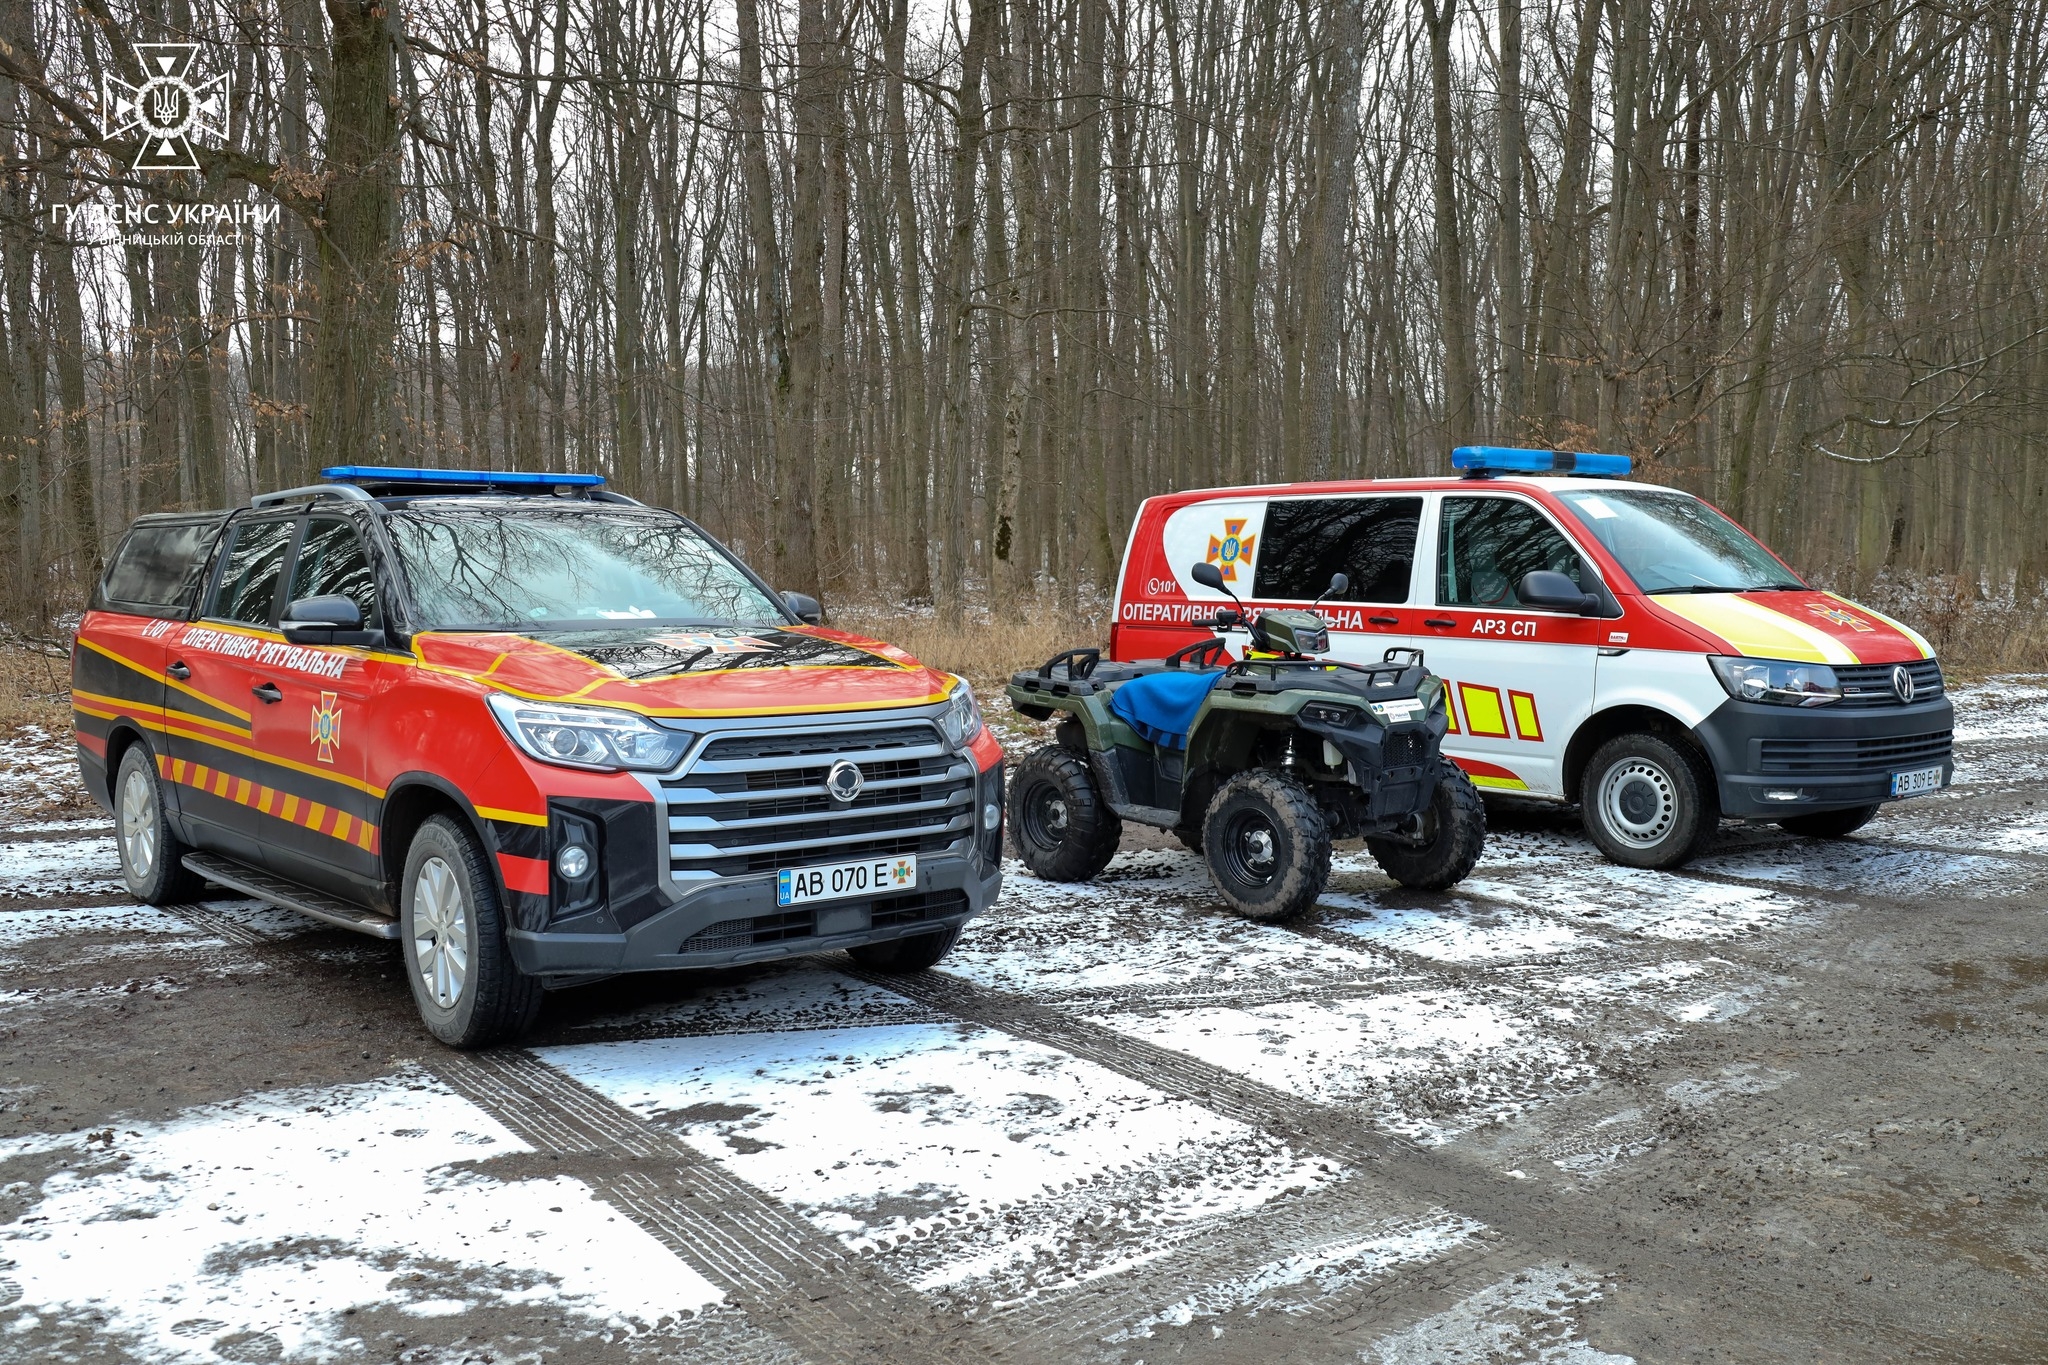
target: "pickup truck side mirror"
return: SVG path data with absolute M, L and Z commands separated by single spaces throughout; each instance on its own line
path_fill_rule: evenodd
M 1517 596 L 1521 605 L 1525 607 L 1587 615 L 1597 614 L 1601 608 L 1600 597 L 1583 592 L 1567 575 L 1549 570 L 1536 570 L 1525 574 L 1517 588 Z
M 343 595 L 324 595 L 299 599 L 289 604 L 281 622 L 282 632 L 289 642 L 301 644 L 369 644 L 377 633 L 365 630 L 361 609 L 355 601 Z
M 802 623 L 815 626 L 822 624 L 822 606 L 817 599 L 806 594 L 791 591 L 782 593 L 782 597 L 788 608 Z

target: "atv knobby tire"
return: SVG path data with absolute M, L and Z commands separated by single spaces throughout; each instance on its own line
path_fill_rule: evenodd
M 1450 760 L 1440 759 L 1431 805 L 1423 818 L 1423 840 L 1418 844 L 1383 838 L 1367 838 L 1366 847 L 1383 871 L 1402 886 L 1419 890 L 1444 890 L 1467 877 L 1483 849 L 1486 825 L 1485 805 L 1468 777 Z
M 1070 882 L 1087 881 L 1100 872 L 1117 852 L 1123 825 L 1100 795 L 1086 760 L 1055 744 L 1032 751 L 1019 764 L 1008 793 L 1011 836 L 1020 859 L 1033 874 L 1043 880 Z
M 1255 921 L 1272 922 L 1290 919 L 1310 909 L 1324 889 L 1330 873 L 1331 837 L 1326 819 L 1311 793 L 1300 782 L 1273 771 L 1257 770 L 1237 774 L 1220 788 L 1210 805 L 1202 826 L 1203 855 L 1217 890 L 1236 912 Z

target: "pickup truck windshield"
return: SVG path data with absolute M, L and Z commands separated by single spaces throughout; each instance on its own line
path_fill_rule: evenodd
M 784 609 L 706 538 L 678 520 L 627 509 L 414 506 L 390 513 L 385 522 L 400 557 L 425 629 L 525 631 L 630 622 L 654 625 L 786 622 Z
M 1800 590 L 1806 588 L 1769 551 L 1729 519 L 1700 500 L 1684 493 L 1619 488 L 1609 491 L 1573 490 L 1559 495 L 1577 518 L 1621 564 L 1640 590 L 1648 594 Z

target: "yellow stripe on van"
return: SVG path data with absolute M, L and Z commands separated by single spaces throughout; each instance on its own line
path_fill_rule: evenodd
M 1846 608 L 1867 616 L 1891 628 L 1910 641 L 1919 649 L 1923 658 L 1932 658 L 1935 654 L 1934 648 L 1927 639 L 1902 622 L 1830 592 L 1824 595 L 1842 604 Z
M 1845 645 L 1826 633 L 1741 596 L 1730 594 L 1692 595 L 1668 594 L 1657 597 L 1658 605 L 1714 633 L 1745 656 L 1827 664 L 1854 664 L 1860 661 Z

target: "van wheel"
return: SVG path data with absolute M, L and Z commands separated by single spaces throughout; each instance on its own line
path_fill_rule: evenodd
M 159 906 L 197 900 L 204 893 L 204 880 L 183 866 L 182 859 L 190 850 L 169 826 L 155 758 L 145 742 L 132 742 L 122 754 L 113 787 L 118 852 L 124 883 L 131 894 L 144 903 Z
M 891 974 L 908 974 L 924 971 L 937 963 L 955 946 L 961 930 L 955 928 L 901 938 L 882 943 L 860 945 L 847 950 L 854 961 L 862 967 Z
M 1698 753 L 1651 733 L 1630 733 L 1609 740 L 1595 752 L 1582 778 L 1580 792 L 1582 818 L 1588 834 L 1610 860 L 1631 867 L 1665 869 L 1681 866 L 1700 851 L 1718 828 L 1718 804 L 1710 768 Z
M 1106 866 L 1119 848 L 1122 822 L 1101 799 L 1086 761 L 1058 746 L 1044 746 L 1027 755 L 1019 765 L 1008 795 L 1010 827 L 1019 858 L 1035 876 L 1048 881 L 1073 882 L 1090 880 Z
M 543 992 L 539 981 L 520 973 L 506 945 L 504 915 L 482 850 L 471 833 L 445 814 L 425 820 L 415 835 L 406 860 L 401 893 L 400 937 L 408 980 L 422 1019 L 435 1037 L 452 1048 L 471 1049 L 519 1036 L 537 1015 Z
M 1325 887 L 1330 870 L 1332 840 L 1326 819 L 1311 793 L 1299 782 L 1274 772 L 1258 770 L 1238 774 L 1223 785 L 1211 803 L 1201 832 L 1205 861 L 1219 893 L 1240 914 L 1255 921 L 1274 922 L 1293 918 L 1311 908 Z
M 1417 844 L 1382 838 L 1367 838 L 1366 848 L 1384 872 L 1403 887 L 1421 890 L 1443 890 L 1463 880 L 1472 870 L 1484 847 L 1487 812 L 1478 792 L 1464 772 L 1448 760 L 1440 759 L 1430 807 L 1423 815 L 1422 841 Z
M 1881 808 L 1878 803 L 1834 811 L 1823 812 L 1793 817 L 1776 822 L 1780 828 L 1795 835 L 1825 839 L 1841 838 L 1859 829 L 1870 821 Z

